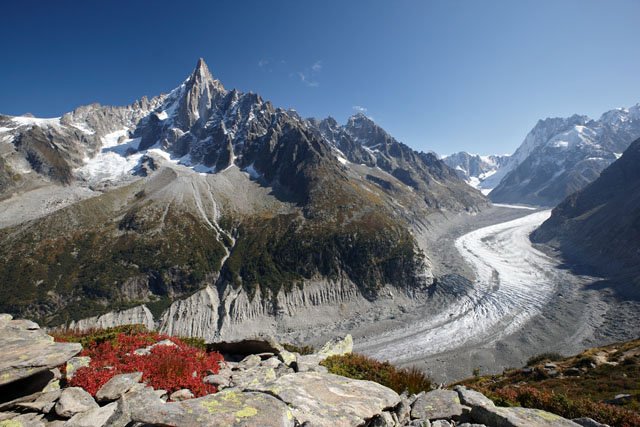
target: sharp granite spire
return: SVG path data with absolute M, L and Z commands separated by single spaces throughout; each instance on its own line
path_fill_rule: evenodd
M 228 93 L 221 82 L 213 77 L 203 58 L 200 57 L 192 74 L 186 81 L 182 99 L 177 112 L 178 122 L 182 125 L 190 127 L 199 120 L 206 121 L 215 101 Z

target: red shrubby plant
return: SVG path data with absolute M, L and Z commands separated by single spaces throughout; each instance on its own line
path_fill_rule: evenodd
M 163 389 L 170 393 L 187 387 L 197 397 L 217 392 L 214 386 L 202 382 L 206 375 L 218 373 L 220 364 L 224 360 L 218 352 L 208 353 L 204 350 L 189 346 L 179 339 L 150 332 L 132 334 L 118 333 L 113 340 L 91 343 L 83 350 L 82 355 L 92 357 L 89 367 L 80 368 L 70 381 L 70 385 L 81 387 L 93 395 L 112 377 L 120 373 L 143 372 L 143 382 L 156 389 Z M 161 345 L 153 347 L 148 355 L 135 355 L 134 350 L 148 346 L 165 339 L 172 341 L 176 346 Z

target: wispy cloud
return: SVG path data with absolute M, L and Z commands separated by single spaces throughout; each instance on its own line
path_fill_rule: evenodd
M 352 109 L 358 112 L 363 113 L 363 114 L 367 112 L 367 108 L 362 106 L 357 105 L 353 105 L 355 106 L 352 106 Z
M 321 60 L 316 60 L 312 65 L 308 67 L 303 70 L 296 73 L 298 77 L 302 83 L 309 87 L 318 87 L 320 84 L 317 76 L 321 73 L 323 66 Z
M 258 61 L 258 65 L 261 69 L 262 68 L 266 67 L 269 63 L 269 60 L 265 59 L 261 59 Z
M 320 83 L 316 80 L 312 79 L 309 75 L 304 73 L 305 72 L 297 72 L 299 79 L 300 77 L 301 82 L 310 87 L 318 87 Z

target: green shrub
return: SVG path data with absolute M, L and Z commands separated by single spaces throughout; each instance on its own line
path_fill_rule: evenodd
M 534 356 L 530 357 L 527 361 L 527 366 L 532 366 L 544 361 L 558 361 L 563 359 L 563 356 L 558 353 L 552 352 L 547 352 Z
M 185 344 L 190 347 L 196 348 L 197 349 L 206 351 L 207 350 L 207 346 L 205 340 L 201 338 L 195 337 L 179 337 L 180 340 Z
M 308 355 L 312 354 L 316 351 L 315 350 L 313 346 L 305 345 L 300 346 L 293 344 L 284 343 L 281 345 L 285 348 L 284 349 L 290 352 L 296 352 L 300 354 L 301 355 Z
M 419 369 L 415 367 L 403 369 L 398 369 L 388 362 L 380 362 L 365 356 L 358 354 L 347 354 L 339 356 L 332 356 L 323 361 L 322 365 L 326 367 L 331 373 L 355 379 L 373 381 L 390 388 L 399 393 L 406 391 L 411 394 L 430 390 L 432 383 L 429 377 Z
M 76 342 L 82 344 L 83 348 L 87 348 L 92 345 L 98 345 L 105 342 L 114 342 L 120 334 L 130 335 L 134 335 L 148 332 L 148 330 L 143 324 L 131 324 L 101 329 L 90 329 L 82 331 L 67 330 L 59 329 L 50 333 L 56 341 L 69 342 Z

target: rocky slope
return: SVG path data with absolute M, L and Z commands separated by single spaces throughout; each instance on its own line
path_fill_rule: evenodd
M 494 188 L 489 196 L 493 202 L 508 203 L 523 203 L 547 206 L 554 206 L 571 194 L 581 189 L 598 177 L 601 171 L 618 158 L 631 142 L 640 136 L 640 104 L 627 109 L 617 109 L 606 112 L 597 121 L 584 116 L 575 115 L 568 118 L 555 118 L 540 120 L 527 136 L 522 144 L 505 165 L 483 183 L 486 188 Z
M 218 392 L 195 398 L 189 389 L 181 389 L 169 394 L 164 390 L 154 388 L 145 383 L 152 381 L 147 372 L 125 372 L 113 376 L 90 393 L 81 387 L 67 385 L 74 376 L 81 376 L 81 371 L 74 368 L 79 358 L 70 359 L 72 352 L 58 362 L 66 364 L 63 376 L 57 368 L 48 371 L 50 379 L 39 376 L 27 377 L 9 398 L 0 397 L 0 425 L 15 426 L 45 426 L 90 427 L 147 425 L 212 426 L 297 426 L 301 425 L 324 426 L 438 426 L 535 427 L 558 426 L 576 427 L 580 424 L 545 411 L 516 407 L 499 407 L 482 394 L 462 387 L 451 390 L 428 390 L 415 394 L 400 394 L 376 382 L 348 378 L 330 373 L 320 363 L 328 358 L 351 353 L 352 341 L 347 337 L 326 344 L 320 351 L 306 355 L 289 352 L 272 339 L 235 343 L 235 351 L 248 350 L 250 345 L 261 353 L 240 352 L 219 363 L 218 373 L 197 380 L 217 386 Z M 38 328 L 33 322 L 12 320 L 8 315 L 0 315 L 0 332 L 9 327 L 24 340 L 29 340 L 32 331 Z M 134 352 L 138 358 L 153 357 L 154 351 L 163 351 L 167 354 L 180 346 L 166 339 Z M 17 356 L 2 353 L 0 362 L 10 366 Z M 22 364 L 34 362 L 34 354 L 20 360 Z M 5 347 L 7 338 L 4 333 L 0 335 L 0 346 Z M 16 381 L 9 381 L 6 386 L 17 386 Z M 84 360 L 86 367 L 95 360 Z M 64 344 L 70 348 L 78 344 Z
M 504 166 L 506 165 L 510 157 L 509 155 L 494 155 L 482 156 L 475 154 L 470 154 L 466 152 L 459 152 L 441 158 L 448 166 L 455 170 L 457 174 L 469 184 L 475 188 L 479 188 L 488 191 L 485 187 L 484 181 L 488 179 Z
M 409 298 L 424 290 L 430 283 L 429 247 L 420 246 L 413 233 L 424 232 L 424 216 L 436 211 L 475 212 L 489 203 L 433 155 L 416 152 L 395 140 L 364 116 L 355 116 L 343 127 L 330 120 L 304 120 L 292 111 L 279 110 L 256 94 L 225 89 L 201 59 L 192 74 L 171 93 L 123 107 L 85 106 L 56 119 L 0 116 L 1 179 L 0 212 L 4 212 L 0 237 L 0 309 L 36 318 L 47 324 L 59 324 L 146 304 L 157 321 L 174 301 L 205 294 L 211 306 L 207 314 L 189 313 L 203 323 L 189 326 L 195 330 L 213 324 L 222 331 L 225 318 L 259 321 L 297 312 L 302 307 L 328 307 L 340 301 L 367 304 L 393 289 Z M 127 320 L 127 314 L 112 319 Z
M 548 244 L 559 249 L 571 263 L 590 267 L 603 274 L 624 279 L 630 289 L 640 294 L 640 168 L 640 139 L 632 143 L 620 158 L 603 171 L 599 178 L 581 190 L 568 197 L 554 209 L 550 218 L 532 234 L 531 239 L 535 242 Z

